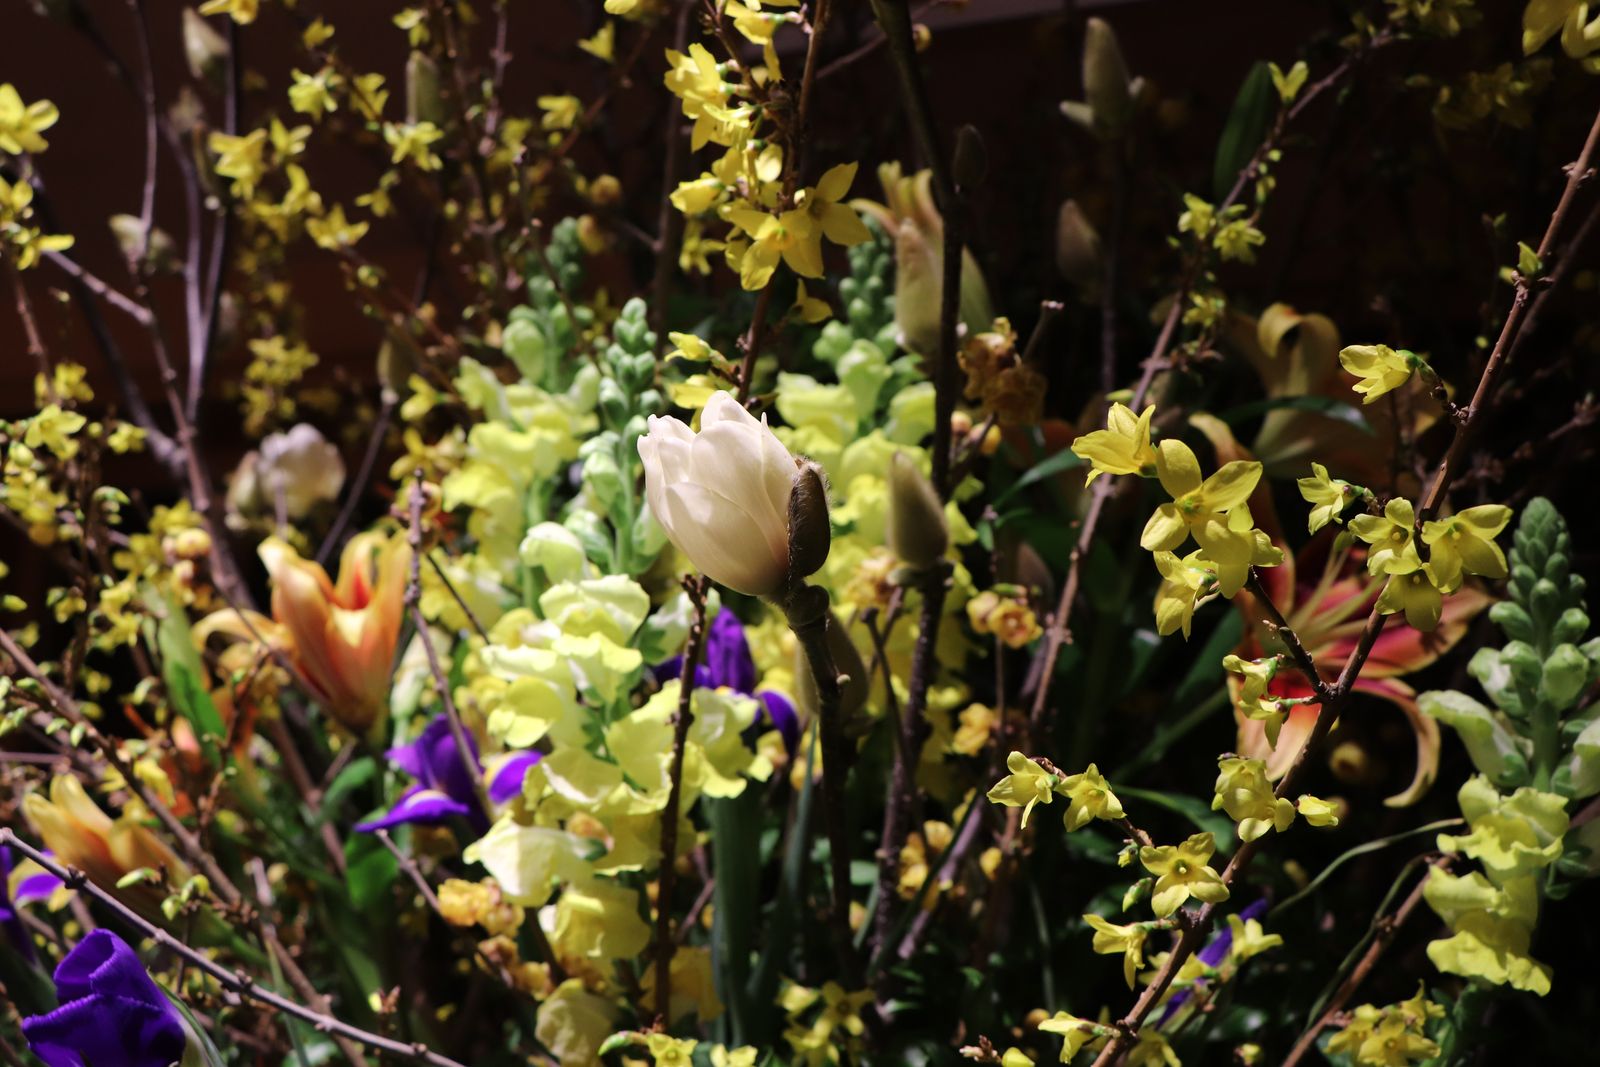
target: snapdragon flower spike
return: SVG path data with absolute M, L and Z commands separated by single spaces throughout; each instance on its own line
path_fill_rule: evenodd
M 759 719 L 749 730 L 757 733 L 767 728 L 777 729 L 782 736 L 787 750 L 792 754 L 798 745 L 800 732 L 799 716 L 792 701 L 782 693 L 772 689 L 757 689 L 757 672 L 742 623 L 732 611 L 723 607 L 708 628 L 702 662 L 696 668 L 695 687 L 712 689 L 727 688 L 738 694 L 755 698 L 761 703 L 766 726 Z M 678 655 L 655 667 L 655 675 L 660 681 L 679 677 L 683 657 Z
M 132 949 L 117 936 L 103 928 L 89 932 L 62 960 L 53 975 L 61 1007 L 51 1012 L 23 1019 L 22 1028 L 31 1051 L 48 1067 L 168 1067 L 183 1058 L 188 1038 L 180 1015 L 149 975 Z
M 404 793 L 385 816 L 356 825 L 357 831 L 372 832 L 403 824 L 438 825 L 452 818 L 465 818 L 479 834 L 488 831 L 490 814 L 482 811 L 477 797 L 476 786 L 468 774 L 446 716 L 442 714 L 432 720 L 414 742 L 390 749 L 387 755 L 391 763 L 418 782 Z M 487 790 L 492 804 L 505 804 L 520 792 L 526 771 L 540 760 L 541 753 L 529 750 L 515 753 L 496 768 Z M 468 735 L 473 764 L 482 768 L 475 742 Z

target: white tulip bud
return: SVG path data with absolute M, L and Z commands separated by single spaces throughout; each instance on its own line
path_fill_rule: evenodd
M 771 596 L 821 567 L 829 546 L 825 488 L 815 465 L 792 456 L 762 420 L 755 419 L 730 393 L 718 392 L 705 404 L 698 435 L 677 418 L 652 416 L 638 446 L 645 470 L 647 498 L 651 511 L 670 539 L 702 573 L 732 590 L 756 596 Z

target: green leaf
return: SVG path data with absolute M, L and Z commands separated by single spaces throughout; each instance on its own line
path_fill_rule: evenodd
M 347 858 L 346 881 L 352 907 L 359 912 L 367 911 L 381 902 L 399 874 L 398 862 L 386 847 L 372 835 L 358 834 L 346 840 L 345 853 Z
M 991 505 L 996 509 L 1017 492 L 1027 487 L 1066 471 L 1080 467 L 1085 463 L 1082 458 L 1068 449 L 1063 450 L 1045 458 L 1022 474 L 1011 486 L 997 496 Z
M 185 613 L 180 605 L 165 597 L 151 585 L 143 586 L 142 595 L 154 604 L 161 616 L 156 626 L 156 642 L 162 661 L 162 675 L 175 709 L 190 723 L 210 754 L 226 733 L 221 717 L 204 684 L 205 670 L 195 646 Z
M 1302 395 L 1269 398 L 1231 408 L 1220 416 L 1222 421 L 1233 426 L 1281 409 L 1305 411 L 1323 415 L 1345 423 L 1367 435 L 1374 436 L 1376 432 L 1356 407 L 1336 398 L 1318 395 Z
M 1232 189 L 1241 171 L 1245 168 L 1264 139 L 1280 99 L 1267 63 L 1257 62 L 1245 77 L 1223 129 L 1216 156 L 1213 179 L 1214 199 L 1220 204 Z
M 378 772 L 378 765 L 371 756 L 362 756 L 351 761 L 339 774 L 325 792 L 313 821 L 313 827 L 319 827 L 339 812 L 346 799 L 353 793 L 371 782 Z

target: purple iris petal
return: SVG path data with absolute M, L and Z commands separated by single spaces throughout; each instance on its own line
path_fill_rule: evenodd
M 724 607 L 713 622 L 707 634 L 703 668 L 711 675 L 710 688 L 726 686 L 740 693 L 749 694 L 754 691 L 757 679 L 755 666 L 742 625 L 734 613 Z
M 183 1057 L 187 1039 L 181 1017 L 149 975 L 129 945 L 104 928 L 92 931 L 63 958 L 54 975 L 61 1006 L 49 1013 L 24 1019 L 21 1026 L 33 1052 L 49 1067 L 168 1067 Z
M 14 895 L 14 902 L 19 905 L 49 899 L 55 892 L 63 887 L 64 883 L 61 879 L 47 872 L 41 871 L 20 880 Z
M 542 757 L 541 753 L 532 750 L 519 752 L 511 756 L 494 774 L 489 786 L 489 795 L 492 802 L 498 805 L 507 803 L 521 793 L 527 770 L 539 762 Z
M 800 731 L 799 717 L 791 701 L 784 695 L 774 690 L 763 689 L 756 694 L 763 704 L 766 718 L 770 727 L 778 730 L 783 738 L 787 751 L 792 754 L 799 743 Z
M 448 718 L 442 714 L 433 719 L 413 742 L 389 749 L 387 756 L 394 765 L 416 780 L 418 784 L 406 792 L 386 816 L 357 825 L 356 830 L 369 832 L 405 823 L 437 824 L 455 816 L 465 817 L 481 832 L 488 829 L 488 816 L 478 804 L 475 782 L 460 754 Z M 476 744 L 469 733 L 467 739 L 473 766 L 479 766 Z
M 475 802 L 463 802 L 444 793 L 418 785 L 407 790 L 388 813 L 374 820 L 357 824 L 355 830 L 362 832 L 373 832 L 404 824 L 436 825 L 457 817 L 473 818 L 477 813 Z

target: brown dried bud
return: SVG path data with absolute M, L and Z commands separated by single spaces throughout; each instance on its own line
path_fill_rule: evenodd
M 953 177 L 956 184 L 961 190 L 972 190 L 981 185 L 986 175 L 988 165 L 986 147 L 982 137 L 977 128 L 969 124 L 958 129 L 953 159 Z

